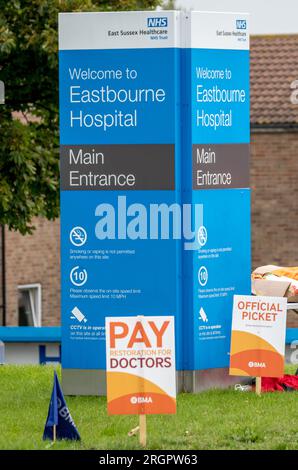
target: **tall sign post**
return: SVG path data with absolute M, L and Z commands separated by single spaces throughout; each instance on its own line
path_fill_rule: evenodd
M 105 393 L 105 317 L 174 315 L 176 331 L 176 364 L 179 386 L 194 391 L 228 378 L 229 353 L 233 294 L 250 294 L 250 196 L 248 172 L 249 164 L 249 21 L 246 14 L 193 12 L 165 12 L 66 13 L 59 16 L 61 187 L 62 358 L 63 386 L 66 393 Z

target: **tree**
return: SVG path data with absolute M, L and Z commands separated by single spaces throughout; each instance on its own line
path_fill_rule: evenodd
M 102 11 L 155 9 L 160 0 L 4 0 L 0 0 L 0 79 L 5 83 L 6 93 L 6 105 L 0 105 L 0 224 L 5 224 L 11 229 L 17 230 L 24 234 L 33 232 L 32 219 L 36 216 L 43 216 L 49 219 L 53 219 L 59 216 L 59 142 L 58 117 L 58 13 L 70 11 Z
M 162 6 L 164 10 L 173 10 L 177 9 L 176 6 L 176 1 L 174 0 L 166 0 L 163 4 Z

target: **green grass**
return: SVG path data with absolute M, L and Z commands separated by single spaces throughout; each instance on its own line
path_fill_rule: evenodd
M 176 416 L 147 416 L 148 434 L 148 449 L 298 449 L 298 393 L 268 393 L 259 397 L 250 392 L 236 392 L 232 390 L 213 390 L 197 394 L 179 394 L 178 399 L 178 411 Z M 0 449 L 45 449 L 49 443 L 42 441 L 42 435 L 50 398 L 53 376 L 53 368 L 49 366 L 1 366 L 0 371 Z M 106 410 L 106 399 L 102 397 L 67 397 L 67 403 L 81 435 L 82 439 L 81 443 L 62 441 L 55 443 L 54 449 L 139 449 L 138 437 L 127 437 L 127 432 L 138 424 L 137 416 L 118 416 L 108 417 Z M 289 373 L 294 373 L 294 366 Z

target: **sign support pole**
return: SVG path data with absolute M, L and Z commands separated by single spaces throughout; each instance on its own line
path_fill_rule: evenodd
M 57 442 L 56 441 L 56 425 L 53 425 L 53 443 Z
M 140 414 L 139 417 L 139 440 L 140 444 L 142 447 L 146 447 L 147 441 L 147 431 L 146 414 Z
M 256 393 L 259 397 L 261 394 L 261 377 L 256 377 Z
M 147 441 L 147 429 L 146 414 L 144 413 L 140 413 L 142 414 L 139 414 L 139 442 L 142 447 L 146 447 Z M 140 379 L 140 392 L 144 392 L 144 381 Z M 139 315 L 137 317 L 140 321 L 142 325 L 142 320 L 144 319 L 144 315 Z M 140 374 L 139 377 L 144 379 L 144 375 L 142 370 L 140 370 Z M 144 405 L 140 405 L 142 406 L 142 411 L 144 412 Z

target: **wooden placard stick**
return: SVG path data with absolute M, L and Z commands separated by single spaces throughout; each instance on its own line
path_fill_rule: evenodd
M 142 447 L 146 447 L 147 443 L 147 433 L 146 418 L 146 414 L 140 414 L 139 417 L 139 440 L 140 444 Z
M 55 444 L 56 440 L 56 425 L 53 425 L 53 441 Z
M 147 431 L 146 414 L 139 414 L 139 442 L 142 447 L 146 447 L 147 443 Z M 144 392 L 144 381 L 144 377 L 141 377 L 141 374 L 140 377 L 140 391 Z M 145 315 L 138 315 L 137 317 L 139 318 L 142 323 L 144 316 Z M 145 404 L 140 405 L 143 407 L 144 405 Z
M 256 377 L 256 393 L 259 397 L 261 394 L 261 382 L 262 378 L 260 377 Z

